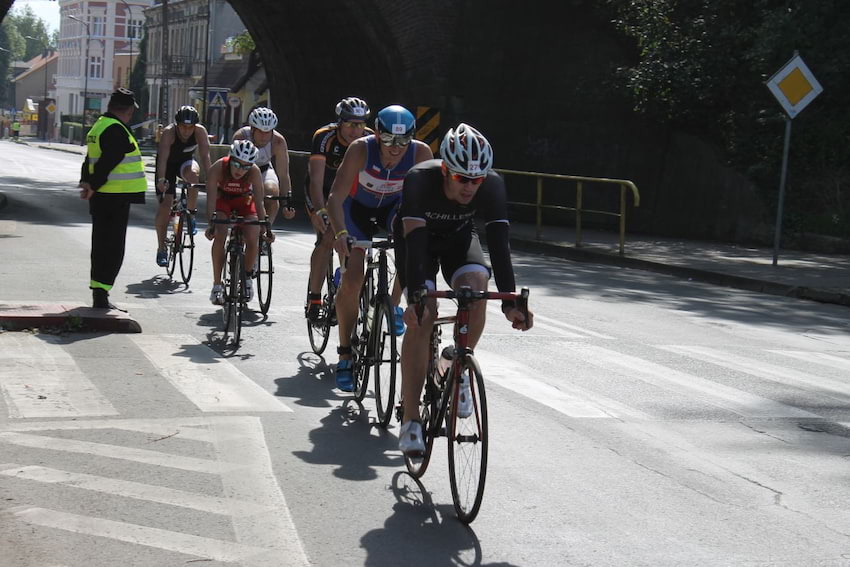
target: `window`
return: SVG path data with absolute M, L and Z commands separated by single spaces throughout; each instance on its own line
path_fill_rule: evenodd
M 141 32 L 143 24 L 142 20 L 131 19 L 127 21 L 127 37 L 134 39 L 141 39 Z
M 105 17 L 101 16 L 92 16 L 91 21 L 91 35 L 97 37 L 101 37 L 105 35 L 105 31 L 106 27 Z
M 103 60 L 101 56 L 90 56 L 90 71 L 89 78 L 103 78 Z

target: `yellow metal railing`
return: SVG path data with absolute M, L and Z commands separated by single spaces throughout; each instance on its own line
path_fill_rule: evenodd
M 534 203 L 508 201 L 510 205 L 534 207 L 536 220 L 536 236 L 538 240 L 542 240 L 543 214 L 544 209 L 575 211 L 576 241 L 576 247 L 580 247 L 582 243 L 582 213 L 589 213 L 617 217 L 619 221 L 619 255 L 624 255 L 626 218 L 626 193 L 629 188 L 632 193 L 635 207 L 639 207 L 640 199 L 639 192 L 634 183 L 628 180 L 576 176 L 501 169 L 495 170 L 504 175 L 516 175 L 536 178 L 536 199 Z M 617 185 L 620 189 L 620 200 L 619 212 L 585 209 L 582 205 L 583 199 L 584 183 L 599 183 Z M 576 207 L 543 204 L 543 179 L 552 179 L 576 182 Z

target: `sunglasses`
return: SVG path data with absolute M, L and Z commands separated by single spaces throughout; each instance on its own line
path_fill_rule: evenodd
M 362 129 L 366 127 L 366 126 L 365 122 L 359 122 L 346 121 L 342 122 L 343 126 L 351 128 Z
M 455 173 L 451 173 L 451 177 L 454 181 L 459 182 L 463 184 L 471 183 L 473 185 L 480 185 L 485 180 L 486 176 L 476 177 L 469 177 L 459 174 Z
M 385 146 L 406 146 L 410 144 L 414 134 L 400 135 L 396 135 L 384 132 L 380 133 L 380 141 Z
M 249 169 L 251 168 L 253 164 L 251 163 L 244 163 L 234 160 L 236 159 L 232 159 L 231 158 L 230 163 L 234 168 L 242 170 L 243 169 Z

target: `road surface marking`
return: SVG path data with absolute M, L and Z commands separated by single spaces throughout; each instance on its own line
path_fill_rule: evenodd
M 36 418 L 53 417 L 66 418 L 84 416 L 110 416 L 119 414 L 113 406 L 83 374 L 72 357 L 58 344 L 49 344 L 54 338 L 21 333 L 1 333 L 0 338 L 0 390 L 7 405 L 10 418 Z
M 746 417 L 781 417 L 818 418 L 818 415 L 737 389 L 659 364 L 600 347 L 585 345 L 570 346 L 565 356 L 568 361 L 572 355 L 579 356 L 589 364 L 641 380 L 667 390 L 685 391 L 704 402 L 733 412 Z M 659 347 L 676 352 L 676 347 Z
M 255 556 L 266 553 L 267 549 L 248 546 L 235 542 L 219 540 L 175 532 L 162 529 L 115 521 L 99 518 L 95 518 L 36 507 L 19 507 L 10 509 L 6 513 L 30 524 L 82 534 L 107 538 L 166 550 L 223 562 L 235 562 L 248 560 Z
M 174 455 L 161 452 L 92 442 L 50 437 L 41 435 L 32 435 L 7 431 L 0 433 L 0 441 L 20 446 L 73 453 L 93 455 L 142 463 L 159 466 L 217 475 L 222 473 L 226 469 L 243 469 L 244 465 L 233 463 L 224 463 L 210 460 Z M 115 421 L 115 428 L 120 428 L 120 422 Z
M 556 379 L 543 375 L 537 370 L 527 366 L 511 358 L 477 348 L 475 352 L 485 378 L 485 382 L 497 384 L 570 417 L 581 418 L 616 418 L 649 419 L 649 415 L 608 398 L 571 384 L 568 379 Z M 530 376 L 540 376 L 539 380 Z
M 792 351 L 768 350 L 768 352 L 801 360 L 808 363 L 813 363 L 841 370 L 850 372 L 850 360 L 831 354 L 820 352 Z
M 6 470 L 0 470 L 0 475 L 42 483 L 67 485 L 75 488 L 152 502 L 193 509 L 210 513 L 235 517 L 250 516 L 263 512 L 268 512 L 271 508 L 254 503 L 211 496 L 140 483 L 85 474 L 69 472 L 40 466 L 17 466 L 1 465 Z
M 171 384 L 202 411 L 207 412 L 292 412 L 281 400 L 262 388 L 228 361 L 223 359 L 214 351 L 188 335 L 133 335 L 132 339 L 149 360 Z
M 850 383 L 837 381 L 827 378 L 750 359 L 737 355 L 708 347 L 672 345 L 661 347 L 666 350 L 691 357 L 733 370 L 749 374 L 761 378 L 799 388 L 802 385 L 831 397 L 850 401 Z

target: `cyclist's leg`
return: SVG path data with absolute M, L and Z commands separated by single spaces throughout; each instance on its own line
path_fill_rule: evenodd
M 425 382 L 430 353 L 429 344 L 436 308 L 436 300 L 428 299 L 426 313 L 419 326 L 409 327 L 404 335 L 401 351 L 401 366 L 402 380 L 401 395 L 403 403 L 403 422 L 419 418 L 421 394 Z M 429 282 L 429 287 L 433 287 L 433 283 Z
M 365 251 L 361 248 L 354 248 L 348 258 L 346 270 L 342 275 L 339 288 L 336 297 L 336 311 L 339 328 L 339 346 L 343 349 L 351 346 L 351 335 L 355 326 L 359 309 L 359 297 L 364 278 L 364 263 Z M 351 353 L 346 354 L 340 354 L 340 360 L 351 359 Z
M 198 162 L 193 159 L 191 159 L 184 162 L 180 167 L 180 177 L 191 185 L 199 183 L 200 177 L 200 166 Z M 187 208 L 191 211 L 196 211 L 199 189 L 190 186 L 187 192 Z
M 457 290 L 464 286 L 470 287 L 473 291 L 487 291 L 490 271 L 483 254 L 477 235 L 473 234 L 465 254 L 448 254 L 443 263 L 443 273 L 453 289 Z M 483 332 L 486 318 L 487 301 L 476 301 L 470 307 L 470 320 L 468 336 L 469 342 L 469 347 L 474 349 Z
M 323 234 L 317 234 L 316 243 L 311 258 L 311 268 L 308 286 L 309 293 L 320 293 L 322 283 L 325 278 L 328 264 L 328 256 L 332 253 L 334 240 L 332 230 L 328 229 Z
M 227 238 L 228 225 L 220 224 L 215 226 L 214 238 L 211 250 L 211 257 L 213 269 L 213 286 L 221 285 L 225 258 L 225 246 Z M 218 198 L 215 209 L 217 218 L 221 219 L 225 219 L 229 217 L 231 213 L 232 201 L 224 198 Z
M 157 188 L 157 195 L 159 203 L 155 218 L 155 226 L 157 237 L 157 248 L 158 252 L 165 250 L 165 242 L 167 234 L 167 228 L 175 194 L 175 183 L 177 175 L 176 167 L 169 164 L 166 165 L 166 179 L 168 184 L 168 188 L 164 193 L 160 193 Z
M 270 165 L 263 174 L 263 178 L 264 192 L 265 196 L 279 196 L 280 192 L 279 184 L 279 180 L 273 167 Z M 264 204 L 271 226 L 273 226 L 280 206 L 280 202 L 276 200 L 265 200 Z

